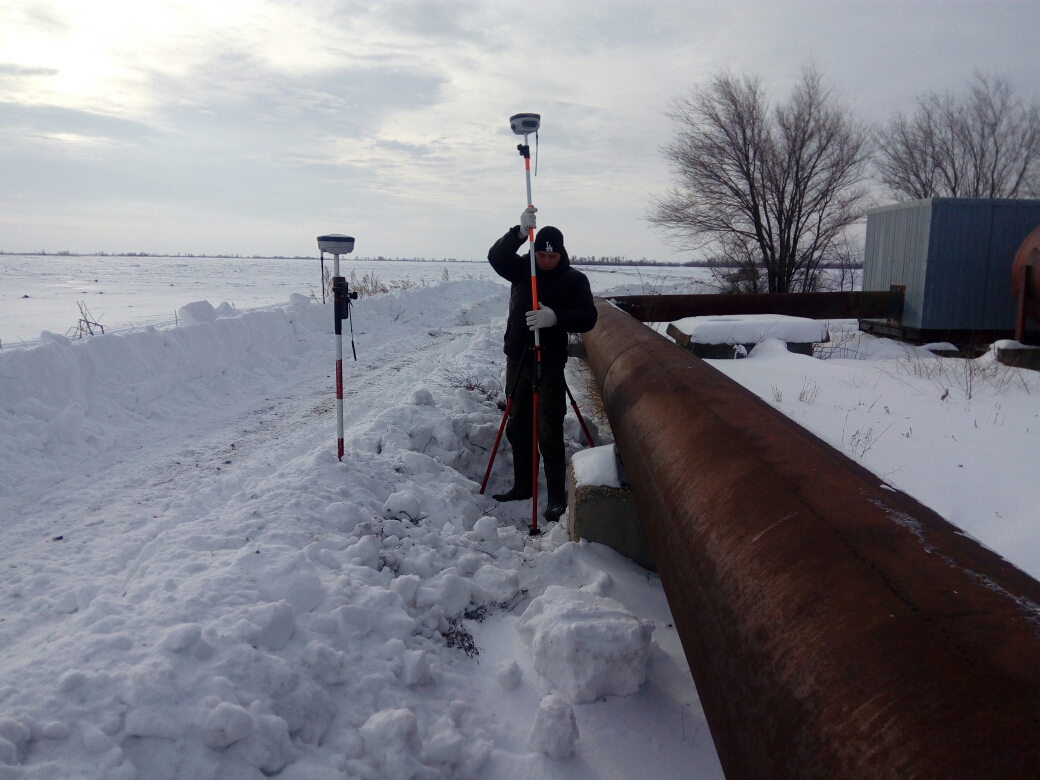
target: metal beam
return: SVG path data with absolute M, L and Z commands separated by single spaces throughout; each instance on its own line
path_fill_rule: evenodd
M 1017 778 L 1040 777 L 1040 584 L 909 496 L 894 489 L 702 361 L 599 298 L 599 323 L 584 339 L 588 355 L 726 776 L 737 778 Z
M 692 316 L 716 316 L 740 314 L 779 314 L 817 319 L 883 319 L 901 322 L 905 287 L 895 286 L 889 291 L 801 293 L 772 294 L 644 295 L 614 296 L 609 300 L 641 322 L 668 322 Z

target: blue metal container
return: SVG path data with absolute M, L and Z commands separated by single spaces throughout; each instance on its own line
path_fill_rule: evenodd
M 1040 224 L 1040 200 L 1008 200 L 961 198 L 932 198 L 888 206 L 868 211 L 863 290 L 888 290 L 892 284 L 906 286 L 901 335 L 911 339 L 941 337 L 944 332 L 986 332 L 1011 331 L 1014 327 L 1016 304 L 1011 290 L 1010 271 L 1015 252 L 1028 234 Z

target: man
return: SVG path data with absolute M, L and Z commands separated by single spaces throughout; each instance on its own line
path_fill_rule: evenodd
M 535 207 L 528 207 L 521 216 L 521 224 L 510 229 L 490 249 L 488 259 L 495 271 L 512 284 L 504 347 L 507 356 L 506 389 L 510 388 L 520 372 L 505 432 L 513 450 L 514 486 L 506 493 L 493 496 L 497 501 L 514 501 L 532 498 L 532 444 L 533 388 L 535 370 L 534 329 L 541 329 L 542 370 L 539 388 L 539 450 L 544 463 L 547 491 L 546 521 L 555 522 L 566 511 L 567 499 L 563 422 L 566 411 L 564 368 L 567 358 L 568 332 L 583 333 L 593 329 L 597 315 L 587 277 L 570 266 L 561 231 L 549 225 L 538 231 L 535 240 L 539 309 L 533 310 L 529 256 L 515 253 L 528 239 L 528 228 L 536 228 Z

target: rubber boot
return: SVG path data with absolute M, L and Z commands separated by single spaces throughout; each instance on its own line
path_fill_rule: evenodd
M 547 522 L 557 522 L 567 510 L 567 492 L 566 477 L 567 466 L 566 462 L 553 463 L 545 462 L 544 467 L 547 489 L 547 506 L 543 516 Z
M 508 492 L 491 496 L 497 501 L 506 502 L 530 499 L 532 494 L 531 459 L 528 455 L 519 455 L 514 454 L 513 464 L 514 474 L 514 485 Z

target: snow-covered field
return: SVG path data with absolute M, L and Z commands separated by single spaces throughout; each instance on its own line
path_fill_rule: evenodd
M 81 301 L 108 332 L 124 332 L 149 325 L 164 327 L 175 324 L 175 310 L 188 302 L 206 298 L 216 305 L 225 300 L 242 311 L 286 303 L 290 293 L 321 295 L 321 269 L 317 257 L 310 260 L 231 258 L 205 258 L 0 255 L 0 344 L 5 348 L 35 344 L 44 329 L 63 335 L 75 327 L 80 316 L 77 303 Z M 450 280 L 498 279 L 486 261 L 466 262 L 361 261 L 343 258 L 343 272 L 362 278 L 369 273 L 384 281 L 419 285 L 441 283 L 446 273 Z M 622 285 L 632 292 L 663 290 L 683 292 L 699 292 L 698 280 L 707 279 L 704 269 L 665 267 L 596 267 L 583 267 L 596 290 L 611 290 Z
M 0 350 L 0 777 L 281 778 L 598 778 L 723 776 L 658 579 L 602 546 L 569 542 L 560 527 L 534 539 L 525 535 L 529 504 L 499 504 L 476 493 L 501 414 L 493 401 L 502 373 L 501 335 L 508 290 L 485 278 L 460 279 L 449 265 L 451 280 L 426 286 L 360 300 L 354 316 L 360 362 L 345 362 L 347 453 L 341 464 L 335 458 L 330 309 L 288 293 L 308 294 L 311 285 L 287 282 L 278 306 L 258 309 L 266 300 L 235 299 L 242 314 L 188 327 L 150 327 L 68 343 L 53 337 L 30 349 Z M 712 363 L 784 412 L 1030 572 L 1040 576 L 1039 375 L 980 361 L 947 360 L 832 325 L 827 360 L 789 354 L 778 341 L 764 340 L 747 359 Z M 646 269 L 590 273 L 599 291 L 645 286 Z M 169 310 L 204 296 L 215 304 L 230 296 L 181 292 L 161 302 Z M 489 494 L 508 485 L 509 449 L 499 455 Z M 660 268 L 675 277 L 655 284 L 693 290 L 695 277 Z M 568 415 L 568 450 L 581 446 L 577 421 Z M 59 322 L 33 326 L 60 333 Z

